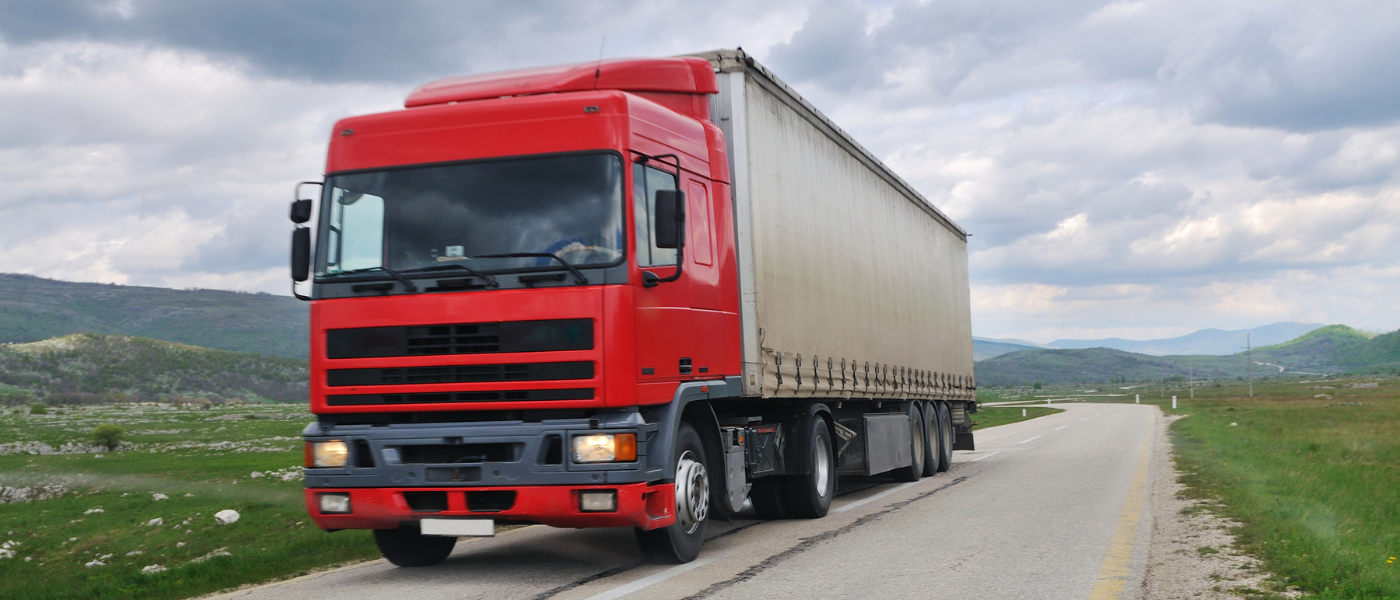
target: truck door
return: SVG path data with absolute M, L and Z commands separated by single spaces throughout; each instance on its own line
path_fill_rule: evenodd
M 687 255 L 687 269 L 679 280 L 646 288 L 640 277 L 635 281 L 637 366 L 639 381 L 672 381 L 691 378 L 695 373 L 692 352 L 693 328 L 691 316 L 689 258 Z M 655 199 L 657 190 L 679 190 L 678 174 L 665 165 L 653 166 L 636 162 L 633 169 L 633 194 L 635 262 L 643 271 L 651 271 L 661 278 L 674 274 L 677 255 L 676 249 L 656 248 L 652 223 L 655 215 Z M 664 398 L 644 398 L 640 401 L 658 401 Z M 649 392 L 645 385 L 639 393 L 645 395 Z

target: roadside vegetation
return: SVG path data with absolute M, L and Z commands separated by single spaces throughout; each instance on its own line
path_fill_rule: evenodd
M 1184 382 L 1158 386 L 1106 385 L 1087 387 L 1002 388 L 998 396 L 1055 399 L 1053 403 L 1074 402 L 1134 402 L 1134 394 L 1140 394 L 1142 403 L 1159 405 L 1165 413 L 1186 416 L 1171 425 L 1177 463 L 1189 492 L 1205 501 L 1212 511 L 1243 524 L 1235 533 L 1243 550 L 1263 559 L 1266 569 L 1278 577 L 1275 590 L 1258 590 L 1262 598 L 1294 585 L 1323 599 L 1400 598 L 1400 441 L 1400 377 L 1369 373 L 1255 382 L 1255 396 L 1250 399 L 1246 382 L 1232 380 L 1196 387 L 1194 400 Z M 1171 409 L 1171 395 L 1178 396 L 1177 410 Z M 991 397 L 979 390 L 979 398 L 989 402 Z
M 307 519 L 302 498 L 300 429 L 312 419 L 304 404 L 180 405 L 147 403 L 48 407 L 47 413 L 31 414 L 30 406 L 0 407 L 0 597 L 8 600 L 76 598 L 186 598 L 246 584 L 298 575 L 319 567 L 378 556 L 366 531 L 322 532 Z M 228 509 L 238 512 L 238 520 L 221 525 L 215 515 Z M 98 436 L 95 430 L 109 432 L 119 427 L 120 436 Z

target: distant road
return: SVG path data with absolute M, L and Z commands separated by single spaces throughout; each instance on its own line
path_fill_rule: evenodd
M 898 484 L 877 477 L 843 482 L 843 492 L 826 518 L 814 520 L 712 522 L 704 552 L 697 561 L 680 567 L 642 563 L 629 529 L 571 530 L 532 526 L 489 538 L 461 542 L 448 562 L 431 568 L 402 569 L 374 561 L 217 597 L 272 600 L 440 598 L 603 600 L 618 598 L 1011 598 L 1068 599 L 1135 598 L 1140 595 L 1150 530 L 1151 443 L 1160 418 L 1157 408 L 1145 405 L 1065 404 L 1063 413 L 976 432 L 978 452 L 957 452 L 951 471 L 916 483 Z

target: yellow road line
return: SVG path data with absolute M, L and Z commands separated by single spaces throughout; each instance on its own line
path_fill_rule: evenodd
M 1153 434 L 1149 433 L 1142 446 L 1138 462 L 1138 469 L 1128 492 L 1128 496 L 1094 586 L 1089 596 L 1089 600 L 1115 600 L 1119 599 L 1125 587 L 1138 525 L 1144 505 Z M 1154 416 L 1153 431 L 1155 432 L 1156 425 Z

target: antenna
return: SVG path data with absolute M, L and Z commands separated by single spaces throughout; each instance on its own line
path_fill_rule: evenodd
M 600 78 L 601 62 L 603 58 L 606 41 L 606 36 L 602 36 L 597 64 L 595 67 L 595 72 L 594 91 L 597 91 L 599 78 Z

